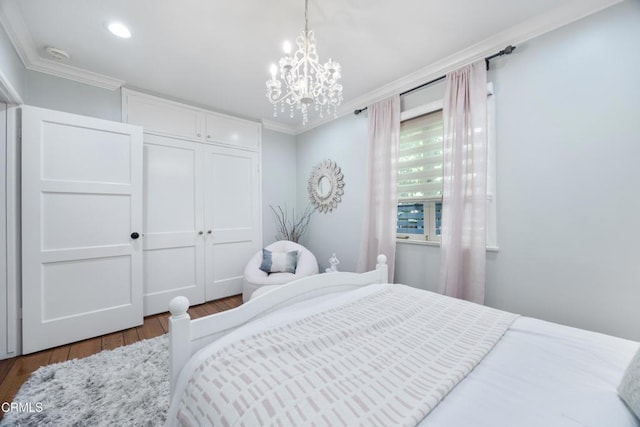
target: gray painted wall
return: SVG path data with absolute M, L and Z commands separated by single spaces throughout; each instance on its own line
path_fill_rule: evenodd
M 262 134 L 262 202 L 263 224 L 263 245 L 266 246 L 276 240 L 275 235 L 277 230 L 275 218 L 270 206 L 287 208 L 289 212 L 296 209 L 296 180 L 297 176 L 296 161 L 296 142 L 294 136 L 270 130 L 263 129 Z
M 636 46 L 640 36 L 640 2 L 628 1 L 518 46 L 514 54 L 493 63 L 490 79 L 495 84 L 497 117 L 498 253 L 487 252 L 487 304 L 534 317 L 640 340 L 640 285 L 639 249 L 634 237 L 640 228 L 639 169 L 636 162 L 640 155 L 640 81 L 636 75 L 640 67 L 640 50 Z M 321 264 L 335 250 L 345 271 L 355 268 L 361 232 L 366 151 L 366 117 L 350 115 L 300 135 L 298 141 L 298 205 L 306 198 L 306 176 L 315 162 L 328 158 L 336 160 L 345 173 L 346 188 L 344 201 L 334 213 L 315 217 L 307 245 L 318 255 Z M 439 247 L 399 243 L 396 255 L 396 281 L 425 289 L 435 290 L 439 266 Z M 430 95 L 413 95 L 405 104 L 415 106 L 417 97 Z
M 114 121 L 121 121 L 121 91 L 100 88 L 38 72 L 26 70 L 26 86 L 24 100 L 24 104 Z
M 640 269 L 638 244 L 634 238 L 640 228 L 639 169 L 636 162 L 640 155 L 640 81 L 637 76 L 640 68 L 640 50 L 636 47 L 640 36 L 640 1 L 628 1 L 532 41 L 495 71 L 498 150 L 497 170 L 499 254 L 490 262 L 487 274 L 489 304 L 521 313 L 640 340 Z
M 24 98 L 25 84 L 25 69 L 24 65 L 20 59 L 13 46 L 3 27 L 0 25 L 0 72 L 7 81 L 13 88 L 17 92 L 20 97 Z
M 335 210 L 329 213 L 321 213 L 317 211 L 313 214 L 310 231 L 302 243 L 315 254 L 322 272 L 329 264 L 328 260 L 334 252 L 340 261 L 339 269 L 345 271 L 355 271 L 360 242 L 362 212 L 364 201 L 363 189 L 365 184 L 366 171 L 363 167 L 367 152 L 366 130 L 366 117 L 358 117 L 346 116 L 298 136 L 297 153 L 297 194 L 298 208 L 302 209 L 309 203 L 307 183 L 314 165 L 326 159 L 334 160 L 343 170 L 345 185 L 342 201 Z

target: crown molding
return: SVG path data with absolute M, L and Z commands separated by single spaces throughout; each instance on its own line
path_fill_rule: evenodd
M 26 69 L 56 76 L 105 89 L 116 90 L 124 85 L 125 81 L 102 74 L 40 57 L 35 43 L 28 30 L 16 1 L 12 0 L 0 1 L 0 23 L 4 29 Z
M 574 0 L 542 15 L 532 18 L 460 51 L 432 64 L 391 82 L 342 105 L 338 110 L 337 117 L 353 114 L 354 110 L 365 107 L 395 94 L 400 93 L 455 70 L 461 67 L 495 53 L 510 44 L 517 45 L 595 13 L 619 3 L 625 0 Z M 311 121 L 305 126 L 294 127 L 296 136 L 314 128 L 333 121 L 336 117 L 331 116 Z
M 12 0 L 0 1 L 0 22 L 20 59 L 25 66 L 32 61 L 28 56 L 31 52 L 24 48 L 27 44 L 34 45 L 33 40 L 28 32 L 20 11 L 17 7 L 17 3 Z
M 339 108 L 337 117 L 353 114 L 353 110 L 366 106 L 395 94 L 399 93 L 494 53 L 510 43 L 516 45 L 563 26 L 621 2 L 624 0 L 573 0 L 542 15 L 535 17 L 410 74 L 393 81 L 350 102 L 344 104 Z M 122 80 L 40 57 L 35 44 L 31 37 L 15 0 L 0 0 L 0 21 L 23 63 L 27 69 L 52 75 L 111 90 L 117 90 L 127 82 Z M 261 120 L 264 128 L 292 135 L 298 135 L 334 120 L 335 116 L 328 116 L 321 119 L 313 120 L 306 125 L 291 126 L 266 119 Z
M 27 69 L 44 73 L 86 84 L 110 90 L 116 90 L 122 87 L 126 82 L 122 80 L 69 65 L 38 57 L 36 61 L 26 66 Z
M 293 127 L 285 124 L 270 120 L 262 119 L 261 121 L 264 128 L 270 130 L 291 135 L 296 135 L 300 133 Z
M 10 104 L 23 104 L 23 100 L 20 94 L 10 82 L 7 78 L 5 74 L 0 69 L 0 100 L 4 100 Z

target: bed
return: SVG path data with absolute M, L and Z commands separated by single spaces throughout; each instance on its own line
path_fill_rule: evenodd
M 636 342 L 520 316 L 401 285 L 386 284 L 386 258 L 380 254 L 375 271 L 364 273 L 329 273 L 308 277 L 275 289 L 235 309 L 191 321 L 187 315 L 188 301 L 180 296 L 170 303 L 171 404 L 166 425 L 311 425 L 528 426 L 640 426 L 640 422 L 617 394 L 617 387 L 640 344 Z

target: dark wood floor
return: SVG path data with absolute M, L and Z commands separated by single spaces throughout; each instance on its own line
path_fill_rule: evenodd
M 157 337 L 168 332 L 168 324 L 169 312 L 144 318 L 144 325 L 122 331 L 62 346 L 15 358 L 0 360 L 0 405 L 4 402 L 11 402 L 21 386 L 35 370 L 46 365 L 89 356 L 103 350 L 107 350 L 134 343 L 141 340 Z M 237 307 L 242 304 L 241 294 L 191 307 L 189 313 L 192 319 L 198 318 Z M 0 410 L 0 420 L 4 414 Z

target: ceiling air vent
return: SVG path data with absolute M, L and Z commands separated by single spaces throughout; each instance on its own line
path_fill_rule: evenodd
M 58 61 L 65 61 L 70 59 L 70 55 L 65 51 L 54 47 L 49 46 L 45 48 L 45 50 L 52 58 Z

